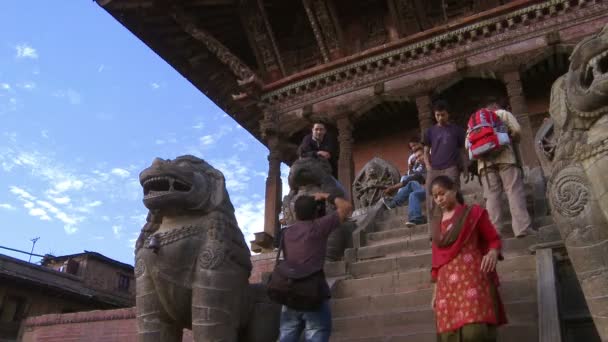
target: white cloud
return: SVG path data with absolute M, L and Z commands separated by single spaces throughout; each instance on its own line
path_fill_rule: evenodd
M 214 143 L 216 141 L 213 135 L 205 135 L 199 139 L 202 145 L 210 145 Z
M 236 141 L 238 142 L 234 143 L 232 147 L 237 150 L 240 151 L 245 151 L 248 147 L 248 146 L 245 142 L 241 141 Z
M 6 203 L 0 203 L 0 209 L 10 210 L 14 210 L 16 209 L 13 205 Z
M 30 45 L 26 43 L 21 43 L 23 44 L 20 44 L 15 47 L 16 51 L 16 57 L 19 58 L 25 58 L 36 59 L 39 57 L 37 52 L 35 48 L 31 47 Z
M 59 209 L 48 202 L 39 200 L 37 200 L 36 203 L 40 206 L 44 208 L 50 212 L 54 214 L 58 214 L 60 211 Z
M 192 128 L 197 129 L 201 129 L 205 127 L 204 123 L 203 122 L 199 122 L 197 123 L 193 126 L 192 127 Z
M 67 98 L 70 104 L 74 105 L 78 105 L 82 102 L 82 98 L 81 94 L 77 91 L 73 89 L 70 88 L 66 90 L 60 90 L 56 91 L 52 94 L 54 97 L 61 98 Z
M 26 200 L 30 200 L 31 201 L 36 200 L 36 197 L 35 197 L 25 190 L 16 186 L 10 186 L 10 192 Z
M 111 171 L 112 174 L 119 177 L 124 178 L 126 178 L 130 176 L 130 172 L 124 169 L 120 168 L 113 168 Z
M 105 69 L 105 65 L 103 64 L 101 64 L 98 68 L 98 70 L 96 70 L 100 73 Z
M 66 196 L 60 197 L 53 197 L 49 196 L 49 198 L 53 201 L 58 204 L 67 204 L 71 202 L 71 201 L 70 197 Z
M 39 217 L 41 220 L 48 221 L 52 220 L 45 210 L 41 208 L 31 208 L 28 213 L 30 213 L 28 214 L 35 217 Z
M 98 200 L 95 201 L 90 203 L 86 206 L 93 207 L 97 207 L 103 204 L 103 202 Z
M 5 90 L 11 90 L 11 88 L 10 84 L 6 83 L 0 83 L 0 89 Z
M 113 225 L 112 228 L 113 233 L 115 237 L 115 238 L 119 239 L 122 235 L 122 233 L 123 227 L 119 225 Z
M 255 232 L 263 231 L 264 225 L 264 212 L 265 204 L 263 200 L 255 202 L 249 201 L 235 208 L 235 213 L 239 226 L 243 232 L 247 241 L 253 240 Z
M 166 141 L 161 139 L 156 139 L 155 142 L 155 144 L 160 145 L 162 145 L 166 143 Z
M 17 84 L 17 88 L 18 87 L 22 89 L 28 90 L 32 90 L 36 88 L 36 83 L 31 81 L 27 81 L 29 82 L 24 82 Z
M 82 189 L 84 185 L 83 181 L 82 181 L 78 179 L 66 179 L 66 180 L 59 181 L 61 182 L 55 184 L 53 189 L 51 189 L 47 192 L 54 195 L 60 194 L 64 192 L 74 190 L 78 190 Z
M 49 138 L 48 131 L 49 130 L 42 130 L 40 133 L 43 138 L 47 139 Z
M 157 89 L 161 88 L 160 87 L 160 85 L 158 83 L 154 82 L 152 83 L 150 83 L 151 88 L 156 90 Z

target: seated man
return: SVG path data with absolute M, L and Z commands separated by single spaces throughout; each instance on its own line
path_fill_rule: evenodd
M 311 134 L 306 135 L 298 148 L 298 157 L 305 157 L 322 158 L 328 160 L 332 168 L 332 174 L 334 178 L 337 178 L 337 168 L 338 150 L 336 140 L 327 134 L 327 129 L 325 123 L 318 121 L 313 124 L 313 125 Z
M 424 187 L 426 170 L 424 166 L 423 148 L 419 147 L 415 152 L 416 161 L 411 173 L 401 178 L 401 182 L 388 187 L 384 192 L 384 196 L 390 196 L 397 190 L 397 194 L 390 200 L 383 199 L 383 203 L 389 210 L 408 203 L 408 220 L 405 225 L 410 226 L 426 223 L 426 219 L 422 214 L 422 205 L 426 198 L 426 192 Z

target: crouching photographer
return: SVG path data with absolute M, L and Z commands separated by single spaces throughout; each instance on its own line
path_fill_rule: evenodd
M 303 331 L 306 342 L 324 342 L 329 341 L 332 321 L 329 302 L 330 292 L 323 271 L 327 241 L 330 233 L 349 217 L 352 211 L 352 206 L 348 200 L 325 193 L 316 193 L 312 196 L 304 195 L 297 198 L 294 204 L 294 209 L 297 222 L 283 230 L 276 265 L 268 283 L 268 294 L 271 299 L 283 305 L 280 320 L 280 342 L 298 342 Z M 335 205 L 336 211 L 325 216 L 324 206 L 326 202 Z M 282 251 L 284 255 L 284 260 L 279 260 Z

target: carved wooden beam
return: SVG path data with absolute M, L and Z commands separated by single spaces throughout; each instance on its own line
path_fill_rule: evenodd
M 225 64 L 237 78 L 238 83 L 242 86 L 255 83 L 260 80 L 255 73 L 226 47 L 208 32 L 197 25 L 196 20 L 182 9 L 175 6 L 173 6 L 170 13 L 171 17 L 176 21 L 182 29 L 195 39 L 205 45 L 207 49 L 217 57 L 221 63 Z
M 273 32 L 267 19 L 263 4 L 261 0 L 246 0 L 241 2 L 240 14 L 243 25 L 251 47 L 254 52 L 260 68 L 264 70 L 268 73 L 270 79 L 278 79 L 282 76 L 286 75 L 285 69 L 277 47 Z
M 311 25 L 325 63 L 332 59 L 341 56 L 340 30 L 334 10 L 329 0 L 303 0 L 303 4 Z
M 311 0 L 303 0 L 303 4 L 308 17 L 315 37 L 321 53 L 324 62 L 329 62 L 329 54 L 324 42 L 320 27 L 317 20 L 311 7 Z

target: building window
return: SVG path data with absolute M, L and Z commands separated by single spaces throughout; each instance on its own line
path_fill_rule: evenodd
M 127 275 L 121 274 L 119 274 L 118 287 L 118 289 L 124 291 L 128 291 L 129 289 L 130 283 L 130 279 Z
M 6 296 L 0 309 L 0 322 L 18 322 L 22 319 L 24 315 L 25 303 L 25 298 L 17 296 Z

